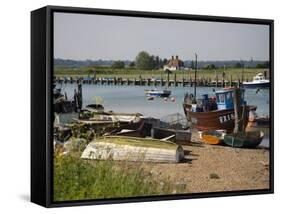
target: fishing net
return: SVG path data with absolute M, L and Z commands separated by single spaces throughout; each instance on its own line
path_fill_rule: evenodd
M 171 114 L 163 117 L 160 119 L 161 123 L 161 128 L 167 128 L 171 129 L 184 130 L 188 128 L 188 123 L 187 118 L 183 115 L 179 113 L 174 113 L 176 114 Z

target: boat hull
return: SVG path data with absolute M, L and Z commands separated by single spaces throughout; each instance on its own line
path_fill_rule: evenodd
M 265 82 L 267 83 L 243 83 L 243 87 L 246 88 L 269 88 L 270 86 L 270 82 Z
M 214 130 L 225 129 L 227 133 L 231 133 L 233 131 L 235 123 L 234 113 L 234 109 L 217 110 L 208 112 L 192 112 L 191 110 L 191 106 L 187 104 L 184 104 L 184 111 L 186 115 L 187 119 L 187 120 L 191 122 L 192 126 L 200 131 Z M 244 110 L 244 115 L 243 126 L 246 127 L 248 122 L 249 114 L 250 110 L 256 110 L 256 106 L 246 106 Z M 243 107 L 241 105 L 241 111 L 243 111 Z
M 253 132 L 244 133 L 236 134 L 229 134 L 224 136 L 224 143 L 229 146 L 233 147 L 242 148 L 254 148 L 258 146 L 261 142 L 263 138 L 264 134 L 264 133 L 260 131 L 257 131 Z
M 151 97 L 169 97 L 171 95 L 171 91 L 166 90 L 162 91 L 152 90 L 146 90 L 145 92 L 146 96 Z
M 222 132 L 216 131 L 203 131 L 200 138 L 201 138 L 201 140 L 205 143 L 213 145 L 217 145 L 222 143 L 223 141 L 224 134 Z

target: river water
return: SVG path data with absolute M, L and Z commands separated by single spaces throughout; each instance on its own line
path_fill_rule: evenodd
M 184 114 L 182 105 L 185 92 L 193 93 L 193 87 L 168 87 L 172 92 L 171 97 L 175 98 L 174 103 L 169 99 L 165 102 L 163 98 L 156 98 L 152 101 L 148 101 L 144 94 L 144 89 L 153 89 L 153 87 L 143 86 L 119 86 L 97 85 L 84 84 L 82 87 L 83 95 L 83 106 L 93 103 L 98 102 L 104 105 L 106 111 L 111 110 L 118 112 L 124 112 L 133 113 L 138 112 L 146 116 L 161 118 L 167 115 L 177 113 Z M 255 89 L 245 89 L 245 99 L 248 105 L 256 105 L 258 115 L 269 115 L 269 106 L 270 100 L 269 90 L 265 89 L 261 89 L 257 94 Z M 221 88 L 201 87 L 197 87 L 197 96 L 204 94 L 215 95 L 212 89 L 219 90 Z M 70 99 L 73 94 L 73 90 L 78 86 L 75 84 L 66 84 L 61 86 Z M 166 89 L 163 87 L 157 87 L 157 89 Z

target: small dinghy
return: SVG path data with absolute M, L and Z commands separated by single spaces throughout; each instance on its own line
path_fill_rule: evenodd
M 202 141 L 205 143 L 213 145 L 217 145 L 222 143 L 224 138 L 225 133 L 226 135 L 226 130 L 211 130 L 207 131 L 203 131 L 199 134 Z
M 103 113 L 104 111 L 104 106 L 100 104 L 90 104 L 86 106 L 85 109 L 86 110 L 90 112 L 99 113 Z
M 166 90 L 164 90 L 152 89 L 150 90 L 145 90 L 145 95 L 148 97 L 169 97 L 171 95 L 171 91 L 169 90 L 164 89 Z
M 252 131 L 248 132 L 243 132 L 235 134 L 226 134 L 224 137 L 224 143 L 232 147 L 243 148 L 254 148 L 258 146 L 261 142 L 264 136 L 264 133 L 261 131 Z
M 83 159 L 106 160 L 116 160 L 139 161 L 162 162 L 168 162 L 177 163 L 181 161 L 184 157 L 184 152 L 182 147 L 174 143 L 167 141 L 151 139 L 139 138 L 135 137 L 113 136 L 107 136 L 95 140 L 89 143 L 85 150 L 83 152 L 81 158 Z

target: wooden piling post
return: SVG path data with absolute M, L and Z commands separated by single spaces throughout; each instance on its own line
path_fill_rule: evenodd
M 216 75 L 216 87 L 218 87 L 218 75 Z
M 240 94 L 241 92 L 239 88 L 236 88 L 234 91 L 233 98 L 234 108 L 234 112 L 235 122 L 234 131 L 232 132 L 237 133 L 242 131 L 243 120 L 243 116 L 245 115 L 242 115 L 241 102 L 240 104 L 241 98 L 240 100 L 241 95 Z
M 177 82 L 176 73 L 174 75 L 174 86 L 178 86 Z
M 147 84 L 149 87 L 151 83 L 151 79 L 149 77 L 147 80 Z

